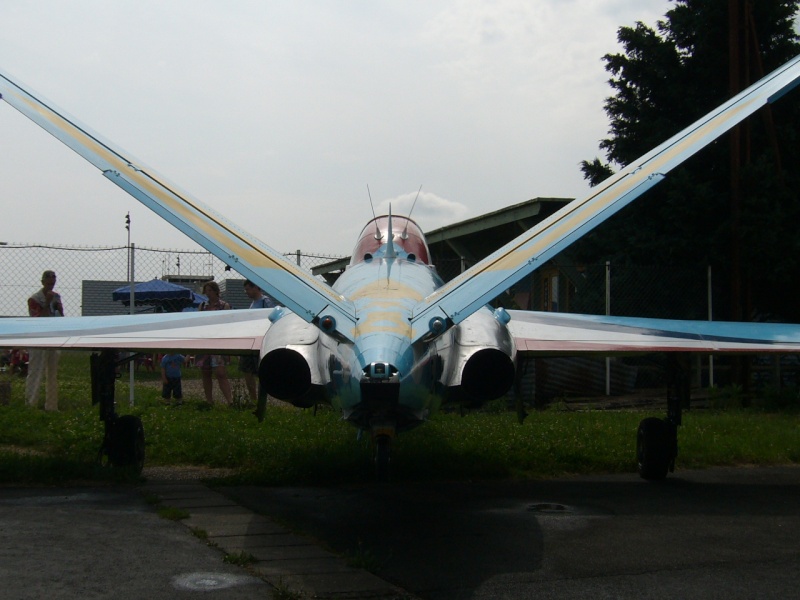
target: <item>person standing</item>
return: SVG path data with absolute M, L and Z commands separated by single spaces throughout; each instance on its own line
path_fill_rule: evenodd
M 203 385 L 206 400 L 209 404 L 213 404 L 213 380 L 212 375 L 216 377 L 220 389 L 224 398 L 224 403 L 230 406 L 232 402 L 232 395 L 229 381 L 227 376 L 226 363 L 223 356 L 210 354 L 202 357 L 198 363 L 201 369 Z M 218 284 L 212 280 L 203 285 L 202 293 L 208 297 L 208 301 L 200 304 L 199 311 L 220 310 L 231 310 L 231 305 L 220 298 L 220 289 Z
M 40 349 L 29 349 L 29 356 L 28 375 L 26 381 L 26 402 L 28 406 L 38 406 L 39 392 L 43 377 L 46 377 L 46 384 L 45 411 L 58 411 L 58 391 L 57 374 L 59 355 L 58 350 Z M 49 317 L 64 317 L 64 312 L 61 297 L 54 289 L 57 277 L 54 271 L 46 270 L 42 275 L 42 288 L 30 296 L 28 300 L 28 308 L 29 316 L 38 318 Z
M 169 400 L 171 396 L 176 400 L 176 404 L 182 404 L 182 375 L 181 368 L 186 358 L 181 354 L 175 353 L 170 353 L 164 355 L 161 361 L 162 389 L 162 399 Z
M 244 355 L 239 358 L 239 369 L 243 374 L 250 398 L 253 404 L 257 404 L 257 392 L 255 375 L 258 373 L 258 355 Z M 268 296 L 266 296 L 260 288 L 248 279 L 244 283 L 244 290 L 246 294 L 251 300 L 250 309 L 272 308 L 276 306 L 275 302 Z

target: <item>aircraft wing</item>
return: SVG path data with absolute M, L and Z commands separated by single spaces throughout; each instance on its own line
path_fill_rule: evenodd
M 271 296 L 310 323 L 324 314 L 336 318 L 337 330 L 345 337 L 352 340 L 356 314 L 353 304 L 335 292 L 328 286 L 285 259 L 282 255 L 232 223 L 130 155 L 41 97 L 0 71 L 0 97 L 102 171 L 103 175 L 169 222 L 215 256 L 255 283 Z
M 668 172 L 765 104 L 773 102 L 800 82 L 800 55 L 762 79 L 597 186 L 585 198 L 577 199 L 473 266 L 423 300 L 412 311 L 413 340 L 442 329 L 442 319 L 455 325 L 561 251 L 663 179 Z
M 0 348 L 100 349 L 109 348 L 138 351 L 150 350 L 155 351 L 181 350 L 188 351 L 213 351 L 217 353 L 240 353 L 260 350 L 264 336 L 270 325 L 268 310 L 255 309 L 251 310 L 148 314 L 89 317 L 39 318 L 24 317 L 0 319 Z
M 752 353 L 779 353 L 800 352 L 800 324 L 672 320 L 648 318 L 615 317 L 561 313 L 508 310 L 511 320 L 508 324 L 518 351 L 548 355 L 580 353 L 596 353 L 604 355 L 625 353 L 678 352 L 725 353 L 729 352 Z

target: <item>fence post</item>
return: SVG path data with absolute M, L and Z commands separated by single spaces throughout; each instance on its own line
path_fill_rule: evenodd
M 610 261 L 606 261 L 605 286 L 605 309 L 606 316 L 610 316 L 611 312 L 611 282 L 610 277 L 611 269 L 611 265 Z M 605 359 L 606 367 L 606 395 L 611 396 L 611 358 L 607 355 Z
M 298 267 L 301 267 L 301 251 L 302 250 L 298 249 L 296 251 L 296 263 Z
M 129 284 L 130 296 L 129 294 L 130 306 L 130 314 L 135 315 L 135 288 L 134 284 L 135 280 L 135 243 L 130 243 Z M 132 408 L 134 405 L 134 366 L 135 360 L 131 360 L 129 363 L 129 404 Z
M 712 300 L 712 267 L 709 263 L 707 270 L 707 292 L 708 314 L 708 320 L 713 321 Z M 714 388 L 714 358 L 713 354 L 709 354 L 709 388 Z

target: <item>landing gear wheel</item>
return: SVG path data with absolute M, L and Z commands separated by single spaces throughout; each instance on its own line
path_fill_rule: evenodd
M 111 465 L 117 467 L 134 467 L 137 473 L 141 473 L 144 465 L 145 455 L 144 432 L 142 422 L 138 417 L 131 415 L 125 415 L 117 419 L 114 423 L 108 446 L 108 458 Z
M 390 459 L 391 441 L 391 437 L 387 435 L 380 435 L 375 438 L 375 456 L 376 476 L 378 480 L 384 481 L 389 478 Z
M 664 480 L 675 458 L 676 440 L 676 433 L 674 425 L 662 419 L 651 417 L 645 419 L 640 422 L 637 434 L 637 453 L 638 471 L 641 478 L 648 480 Z

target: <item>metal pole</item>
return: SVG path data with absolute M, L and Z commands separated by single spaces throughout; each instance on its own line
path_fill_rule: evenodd
M 296 263 L 298 267 L 301 267 L 301 251 L 302 250 L 298 249 L 296 251 Z
M 708 320 L 713 321 L 712 302 L 712 267 L 709 263 L 707 271 L 707 292 L 708 314 Z M 709 386 L 710 388 L 714 387 L 714 358 L 713 354 L 709 354 Z
M 128 258 L 127 256 L 128 270 L 128 279 L 130 282 L 130 265 L 131 259 L 130 255 L 131 241 L 130 224 L 131 226 L 130 216 L 130 212 L 128 212 L 125 217 L 127 234 Z
M 129 244 L 130 260 L 129 266 L 130 314 L 135 315 L 135 291 L 134 282 L 135 278 L 134 274 L 135 256 L 135 244 Z M 134 365 L 135 361 L 129 361 L 129 404 L 132 408 L 134 405 Z
M 606 277 L 605 279 L 606 295 L 605 301 L 606 305 L 606 316 L 610 316 L 611 312 L 611 283 L 610 276 L 611 270 L 610 261 L 606 261 Z M 611 396 L 611 359 L 608 355 L 605 359 L 606 367 L 606 395 Z

